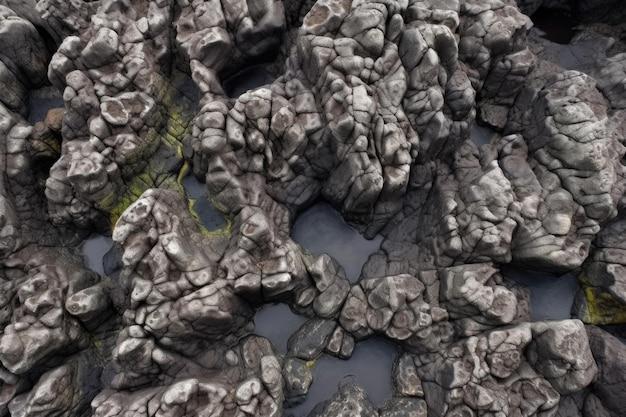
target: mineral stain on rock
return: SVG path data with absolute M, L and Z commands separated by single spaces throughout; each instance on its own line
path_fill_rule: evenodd
M 210 201 L 208 197 L 205 185 L 201 183 L 195 178 L 193 174 L 189 174 L 182 179 L 181 182 L 188 196 L 191 200 L 191 209 L 197 214 L 198 218 L 204 227 L 209 231 L 213 231 L 221 229 L 227 225 L 227 223 L 222 215 L 214 206 Z
M 84 257 L 86 259 L 87 267 L 100 274 L 104 274 L 103 259 L 106 253 L 110 250 L 113 243 L 112 238 L 98 234 L 92 234 L 88 239 L 83 242 L 81 249 L 81 253 Z
M 555 1 L 519 0 L 333 0 L 299 1 L 191 0 L 3 1 L 0 7 L 0 395 L 0 416 L 132 417 L 278 417 L 293 414 L 314 417 L 624 416 L 626 346 L 612 335 L 626 319 L 626 223 L 624 219 L 626 103 L 625 10 L 617 0 Z M 569 11 L 582 21 L 542 19 L 543 7 Z

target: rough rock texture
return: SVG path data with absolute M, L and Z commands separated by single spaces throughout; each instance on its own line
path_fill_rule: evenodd
M 598 416 L 602 412 L 610 416 L 615 416 L 622 415 L 626 412 L 623 397 L 626 382 L 624 378 L 624 360 L 626 353 L 623 340 L 618 339 L 610 334 L 597 327 L 592 326 L 588 326 L 587 331 L 589 335 L 590 346 L 595 359 L 598 365 L 598 372 L 591 386 L 594 396 L 592 400 L 586 400 L 590 405 L 585 404 L 585 408 L 592 410 L 598 408 Z
M 395 343 L 399 351 L 392 370 L 393 396 L 377 406 L 354 380 L 343 379 L 336 394 L 314 408 L 309 416 L 623 416 L 624 341 L 595 326 L 626 321 L 624 217 L 626 108 L 626 30 L 606 16 L 612 1 L 447 0 L 322 0 L 314 1 L 172 0 L 30 1 L 0 0 L 0 379 L 0 416 L 102 416 L 282 416 L 306 397 L 313 380 L 312 365 L 323 354 L 349 360 L 357 344 L 374 335 Z M 353 284 L 331 253 L 314 256 L 292 239 L 292 227 L 301 211 L 323 200 L 366 237 L 384 236 L 380 249 L 371 255 Z M 575 270 L 582 285 L 571 316 L 557 321 L 531 321 L 529 291 L 499 273 L 503 266 L 563 274 Z M 284 356 L 254 330 L 255 310 L 267 303 L 282 303 L 309 319 L 291 335 Z M 555 44 L 533 29 L 530 16 L 543 5 L 586 16 L 568 44 Z M 203 182 L 210 201 L 226 220 L 224 228 L 207 231 L 181 181 L 190 172 Z M 92 231 L 111 235 L 114 242 L 102 276 L 84 266 L 80 246 Z M 264 85 L 241 88 L 256 69 L 262 68 Z M 486 143 L 477 146 L 479 129 L 487 129 Z

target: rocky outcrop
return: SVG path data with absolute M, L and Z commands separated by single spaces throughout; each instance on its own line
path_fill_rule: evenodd
M 282 416 L 306 397 L 313 380 L 312 365 L 323 354 L 349 360 L 358 344 L 373 336 L 393 342 L 400 349 L 392 370 L 393 395 L 386 403 L 375 405 L 355 380 L 343 379 L 336 394 L 313 409 L 310 416 L 486 416 L 621 415 L 622 380 L 611 371 L 624 367 L 622 342 L 600 329 L 583 323 L 607 324 L 624 321 L 623 249 L 624 173 L 624 49 L 586 28 L 569 45 L 555 46 L 531 31 L 530 15 L 543 2 L 502 0 L 402 1 L 326 0 L 284 3 L 280 1 L 80 1 L 0 2 L 0 165 L 0 416 Z M 293 225 L 301 211 L 320 201 L 327 202 L 366 237 L 384 236 L 379 250 L 371 254 L 356 282 L 349 281 L 341 264 L 329 254 L 313 256 L 292 239 Z M 559 273 L 580 271 L 581 292 L 572 316 L 556 321 L 531 321 L 529 291 L 499 273 L 504 266 Z M 289 339 L 287 351 L 280 355 L 269 340 L 254 333 L 255 310 L 267 303 L 283 303 L 308 319 Z M 190 171 L 205 184 L 207 195 L 225 219 L 225 227 L 210 231 L 202 224 L 181 181 Z M 102 276 L 84 267 L 78 247 L 92 231 L 111 235 L 115 243 Z M 240 93 L 228 86 L 252 68 L 266 68 L 279 76 L 268 83 Z M 51 84 L 64 104 L 35 121 L 42 86 Z M 480 147 L 474 143 L 477 123 L 492 132 Z M 591 45 L 598 47 L 590 54 L 563 60 Z M 580 10 L 593 2 L 577 2 Z
M 617 338 L 597 327 L 592 326 L 588 326 L 587 329 L 590 345 L 594 358 L 598 365 L 598 373 L 591 386 L 593 394 L 590 399 L 585 401 L 585 409 L 592 411 L 587 414 L 590 415 L 597 410 L 598 416 L 602 413 L 611 416 L 617 416 L 624 413 L 624 405 L 622 400 L 622 396 L 624 391 L 623 365 L 626 352 L 623 341 Z
M 46 186 L 50 214 L 54 223 L 106 229 L 106 223 L 113 224 L 124 209 L 145 190 L 152 187 L 172 188 L 183 162 L 180 156 L 180 138 L 186 128 L 184 101 L 176 102 L 177 86 L 183 78 L 177 77 L 172 67 L 173 44 L 166 28 L 173 12 L 173 5 L 167 2 L 153 3 L 143 5 L 110 1 L 98 8 L 90 26 L 78 36 L 74 35 L 65 38 L 50 62 L 48 75 L 53 85 L 63 92 L 65 107 L 62 132 L 64 139 L 62 155 L 51 170 Z

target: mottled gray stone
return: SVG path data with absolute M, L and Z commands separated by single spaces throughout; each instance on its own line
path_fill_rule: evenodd
M 379 417 L 426 417 L 428 414 L 427 403 L 423 399 L 399 397 L 395 397 L 385 403 L 383 407 L 379 409 Z
M 526 354 L 530 364 L 551 383 L 554 388 L 561 394 L 568 394 L 578 391 L 591 383 L 596 375 L 598 369 L 591 352 L 584 326 L 579 320 L 566 320 L 564 321 L 540 322 L 532 323 L 531 328 L 533 335 L 533 340 L 529 343 Z
M 310 360 L 314 359 L 323 351 L 330 339 L 334 329 L 337 325 L 335 321 L 323 319 L 311 319 L 302 326 L 289 338 L 288 347 L 288 354 L 295 356 L 304 360 Z
M 302 402 L 305 398 L 310 386 L 313 381 L 313 376 L 309 364 L 303 359 L 289 357 L 284 359 L 282 373 L 285 383 L 285 397 L 288 405 L 294 405 Z
M 369 399 L 366 392 L 355 383 L 348 379 L 340 382 L 338 391 L 327 402 L 318 404 L 309 415 L 312 417 L 328 417 L 332 416 L 345 417 L 356 415 L 367 417 L 375 417 L 379 415 L 377 411 Z
M 621 343 L 578 321 L 530 322 L 527 293 L 500 275 L 503 266 L 562 273 L 580 268 L 582 288 L 577 314 L 589 323 L 623 320 L 623 252 L 621 211 L 624 205 L 623 44 L 619 27 L 583 22 L 572 45 L 553 47 L 529 33 L 532 24 L 512 0 L 375 1 L 118 1 L 0 0 L 0 226 L 0 415 L 83 416 L 281 416 L 284 402 L 302 401 L 311 383 L 310 361 L 325 353 L 348 359 L 359 341 L 374 335 L 391 339 L 402 353 L 393 368 L 394 397 L 377 412 L 362 389 L 345 380 L 334 397 L 319 405 L 310 416 L 431 416 L 620 415 L 622 381 L 611 372 L 623 366 Z M 384 242 L 370 257 L 356 283 L 347 280 L 341 265 L 327 255 L 311 256 L 291 238 L 297 214 L 323 200 L 368 239 L 380 234 Z M 310 319 L 291 339 L 286 359 L 278 356 L 267 339 L 252 335 L 255 309 L 277 301 Z M 197 217 L 180 181 L 191 171 L 205 182 L 205 193 L 227 222 L 217 230 L 207 230 Z M 102 278 L 82 267 L 79 243 L 93 231 L 111 233 L 117 244 Z M 34 127 L 24 115 L 41 104 L 32 90 L 49 81 L 63 96 L 64 105 Z M 276 77 L 232 95 L 232 82 L 258 62 Z M 480 149 L 470 140 L 477 122 L 497 131 Z M 605 2 L 576 2 L 579 11 L 605 7 Z M 522 10 L 530 14 L 540 2 L 519 1 Z M 47 48 L 59 46 L 50 60 Z
M 69 315 L 65 308 L 66 298 L 97 282 L 98 278 L 96 274 L 82 268 L 82 263 L 79 257 L 61 249 L 30 246 L 13 254 L 6 262 L 7 266 L 22 268 L 26 267 L 27 273 L 22 272 L 21 276 L 16 277 L 14 282 L 10 281 L 3 283 L 9 299 L 13 299 L 10 309 L 11 319 L 0 338 L 0 360 L 5 368 L 13 373 L 22 374 L 45 362 L 50 356 L 60 352 L 71 352 L 84 347 L 87 342 L 87 336 L 79 323 Z
M 624 377 L 624 367 L 626 352 L 626 348 L 622 340 L 616 338 L 607 332 L 595 326 L 587 326 L 586 330 L 589 337 L 589 344 L 595 361 L 598 367 L 598 372 L 591 385 L 595 398 L 591 399 L 585 401 L 585 410 L 599 408 L 598 415 L 602 415 L 600 410 L 604 407 L 606 415 L 616 416 L 625 413 L 623 397 L 626 381 Z

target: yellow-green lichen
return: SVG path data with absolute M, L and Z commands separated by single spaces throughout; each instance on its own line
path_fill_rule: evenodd
M 600 325 L 626 323 L 626 305 L 616 299 L 610 294 L 599 287 L 592 285 L 590 279 L 583 272 L 579 276 L 579 281 L 583 290 L 585 300 L 579 311 L 579 317 L 583 322 L 591 324 Z
M 135 156 L 125 162 L 132 164 L 142 163 L 142 159 L 148 160 L 145 168 L 138 174 L 126 180 L 125 189 L 120 192 L 113 192 L 96 203 L 99 209 L 109 214 L 111 228 L 113 228 L 123 211 L 141 196 L 146 190 L 153 188 L 173 189 L 182 193 L 183 189 L 180 181 L 189 168 L 183 158 L 181 141 L 188 132 L 189 127 L 193 114 L 182 106 L 174 101 L 174 97 L 178 89 L 184 80 L 184 75 L 177 73 L 173 76 L 174 82 L 168 83 L 162 78 L 160 85 L 164 87 L 155 93 L 156 97 L 163 109 L 162 123 L 157 124 L 163 127 L 157 131 L 153 128 L 148 129 L 146 136 L 141 142 L 142 147 L 134 152 Z M 179 165 L 178 169 L 171 169 Z

